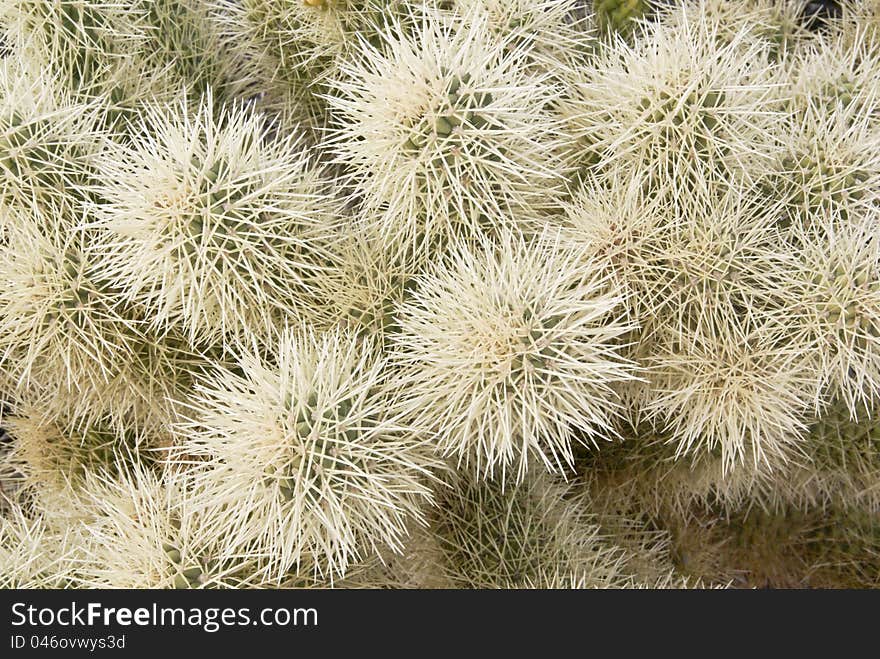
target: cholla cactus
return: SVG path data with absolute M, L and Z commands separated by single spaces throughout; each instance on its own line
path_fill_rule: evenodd
M 634 27 L 635 22 L 644 18 L 652 12 L 652 0 L 593 0 L 593 6 L 597 22 L 600 28 L 604 30 L 621 34 L 628 34 Z
M 812 365 L 812 371 L 818 375 L 821 388 L 832 398 L 842 398 L 854 416 L 860 406 L 876 402 L 880 387 L 880 363 L 878 359 L 880 347 L 880 257 L 876 235 L 876 214 L 870 222 L 827 222 L 822 226 L 798 233 L 796 244 L 791 247 L 797 252 L 782 293 L 785 302 L 778 319 L 789 337 L 790 345 L 798 347 Z
M 805 429 L 805 417 L 814 403 L 818 385 L 812 372 L 803 366 L 796 350 L 785 346 L 779 333 L 772 328 L 761 324 L 734 342 L 727 343 L 707 338 L 695 338 L 685 344 L 656 350 L 647 363 L 651 373 L 651 396 L 645 407 L 648 416 L 672 435 L 679 446 L 679 454 L 709 450 L 718 452 L 726 469 L 745 459 L 757 462 L 783 458 L 789 446 L 800 439 Z
M 330 83 L 332 92 L 328 99 L 335 114 L 334 130 L 328 143 L 338 162 L 348 168 L 347 180 L 355 195 L 364 197 L 365 217 L 389 243 L 404 250 L 435 245 L 452 235 L 524 223 L 544 209 L 553 208 L 555 190 L 561 186 L 558 123 L 548 108 L 558 97 L 558 89 L 550 83 L 547 75 L 531 72 L 526 53 L 492 36 L 483 13 L 472 12 L 451 28 L 437 22 L 422 22 L 409 37 L 397 31 L 382 34 L 382 48 L 365 45 L 356 58 L 340 63 L 341 75 Z
M 561 74 L 559 70 L 578 62 L 593 52 L 596 45 L 593 22 L 583 10 L 582 0 L 457 0 L 452 4 L 467 18 L 473 10 L 486 14 L 488 29 L 499 39 L 507 43 L 510 50 L 523 50 L 538 69 L 553 74 Z
M 484 479 L 479 475 L 463 475 L 449 487 L 441 489 L 438 505 L 438 518 L 434 530 L 444 570 L 452 586 L 478 588 L 497 587 L 548 587 L 566 578 L 581 586 L 600 587 L 622 587 L 632 577 L 626 573 L 626 554 L 619 548 L 604 544 L 598 527 L 588 514 L 589 504 L 580 496 L 563 504 L 568 490 L 539 472 L 520 483 Z
M 119 2 L 115 0 L 5 0 L 0 6 L 0 21 L 8 26 L 13 46 L 24 49 L 32 59 L 52 69 L 68 91 L 89 98 L 95 98 L 134 78 L 135 66 L 134 56 L 139 53 L 145 44 L 146 38 L 143 28 L 144 16 L 138 3 Z
M 104 134 L 100 127 L 101 112 L 94 102 L 89 104 L 73 101 L 61 91 L 48 73 L 17 60 L 0 61 L 0 170 L 3 176 L 0 185 L 0 204 L 27 207 L 38 203 L 55 202 L 59 207 L 80 205 L 83 201 L 80 187 L 88 181 L 90 172 L 88 159 L 97 147 Z
M 578 266 L 576 255 L 554 243 L 543 245 L 506 234 L 496 245 L 486 240 L 475 248 L 460 245 L 436 270 L 420 278 L 417 287 L 399 310 L 400 333 L 393 336 L 397 363 L 406 370 L 398 383 L 405 395 L 404 407 L 417 425 L 435 438 L 440 450 L 488 475 L 513 468 L 521 478 L 532 458 L 538 458 L 548 470 L 562 471 L 572 463 L 573 428 L 585 432 L 592 440 L 605 439 L 618 404 L 614 385 L 634 378 L 634 367 L 620 356 L 623 334 L 631 328 L 620 316 L 624 293 L 596 262 Z
M 253 0 L 0 0 L 0 587 L 275 588 L 537 588 L 757 586 L 877 586 L 880 374 L 880 111 L 880 12 L 873 0 Z
M 617 39 L 605 48 L 592 69 L 586 68 L 575 79 L 563 108 L 571 135 L 578 141 L 571 143 L 574 161 L 605 181 L 636 176 L 651 190 L 671 196 L 684 195 L 713 175 L 735 180 L 756 161 L 761 162 L 775 152 L 770 125 L 778 108 L 773 94 L 774 69 L 768 59 L 767 46 L 742 30 L 728 43 L 720 43 L 706 22 L 684 23 L 680 26 L 652 25 L 634 46 Z
M 875 120 L 868 114 L 873 112 L 873 105 L 861 108 L 854 104 L 840 107 L 829 113 L 826 108 L 816 107 L 811 101 L 802 113 L 797 114 L 788 129 L 788 144 L 775 161 L 766 163 L 760 176 L 762 191 L 767 198 L 780 200 L 787 207 L 782 223 L 808 227 L 814 223 L 824 223 L 829 216 L 839 216 L 855 225 L 862 223 L 874 212 L 880 192 L 880 146 Z
M 331 578 L 344 576 L 350 564 L 384 546 L 400 551 L 408 522 L 422 519 L 421 505 L 431 502 L 427 481 L 439 463 L 414 429 L 390 413 L 394 402 L 383 373 L 383 359 L 374 357 L 372 345 L 340 330 L 319 337 L 307 330 L 285 330 L 273 347 L 271 360 L 261 356 L 256 346 L 242 348 L 238 371 L 217 369 L 198 386 L 191 422 L 180 426 L 179 461 L 191 456 L 206 461 L 196 480 L 194 502 L 205 508 L 217 506 L 216 523 L 225 526 L 224 541 L 234 553 L 252 556 L 264 565 L 266 579 L 277 583 L 291 572 L 313 572 Z
M 5 421 L 12 436 L 12 446 L 5 460 L 20 476 L 22 486 L 41 499 L 51 499 L 54 495 L 81 496 L 89 475 L 103 471 L 118 475 L 119 469 L 139 463 L 157 462 L 162 454 L 155 450 L 168 445 L 168 437 L 141 437 L 136 429 L 117 430 L 110 424 L 94 424 L 87 428 L 79 428 L 73 423 L 46 419 L 36 407 L 27 407 Z
M 99 180 L 93 192 L 102 201 L 95 206 L 96 247 L 103 275 L 123 292 L 124 297 L 145 307 L 155 327 L 163 329 L 179 324 L 194 339 L 214 340 L 248 331 L 269 331 L 279 315 L 298 318 L 310 274 L 320 270 L 328 256 L 320 241 L 330 234 L 337 220 L 338 207 L 296 139 L 267 140 L 262 136 L 263 116 L 241 107 L 215 112 L 207 99 L 192 116 L 187 102 L 173 108 L 154 107 L 143 117 L 143 132 L 129 143 L 111 145 L 98 162 Z
M 645 196 L 638 182 L 601 187 L 587 186 L 569 207 L 564 232 L 584 246 L 584 253 L 597 255 L 633 289 L 631 315 L 640 326 L 633 357 L 647 368 L 649 382 L 632 391 L 635 421 L 644 412 L 662 432 L 670 432 L 680 454 L 718 449 L 726 473 L 748 453 L 757 462 L 781 458 L 803 429 L 802 416 L 821 405 L 820 377 L 814 366 L 802 363 L 813 352 L 803 340 L 789 341 L 793 319 L 784 305 L 794 302 L 787 289 L 801 262 L 787 254 L 786 235 L 777 227 L 785 208 L 777 202 L 762 207 L 742 194 L 709 195 L 695 188 L 687 199 L 675 203 Z
M 185 493 L 186 484 L 172 478 L 163 478 L 143 469 L 135 469 L 114 478 L 102 473 L 89 473 L 85 485 L 85 504 L 93 517 L 78 530 L 85 536 L 83 553 L 73 561 L 75 571 L 72 579 L 77 586 L 91 588 L 174 588 L 178 589 L 247 586 L 253 574 L 253 567 L 240 558 L 226 555 L 217 547 L 218 529 L 209 525 L 192 511 Z
M 61 588 L 69 586 L 72 573 L 72 559 L 78 548 L 72 534 L 56 532 L 51 529 L 42 516 L 28 517 L 20 507 L 14 507 L 0 516 L 0 589 L 23 588 Z
M 198 362 L 198 352 L 176 331 L 162 336 L 150 331 L 141 311 L 122 304 L 117 290 L 102 276 L 100 261 L 93 249 L 93 234 L 73 227 L 66 219 L 77 216 L 61 207 L 47 206 L 45 212 L 16 211 L 10 216 L 8 244 L 0 252 L 0 361 L 13 389 L 7 392 L 41 404 L 56 415 L 70 417 L 82 428 L 101 418 L 110 419 L 117 428 L 166 426 L 174 417 L 174 401 L 186 397 L 191 371 Z

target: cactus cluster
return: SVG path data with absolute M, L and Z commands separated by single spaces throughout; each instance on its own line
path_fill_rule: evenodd
M 534 588 L 877 587 L 880 565 L 880 18 L 873 0 L 820 3 L 803 0 L 427 0 L 0 0 L 0 588 Z

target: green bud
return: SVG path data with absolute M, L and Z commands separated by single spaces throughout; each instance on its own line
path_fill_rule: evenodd
M 722 102 L 723 98 L 723 92 L 717 91 L 708 91 L 704 97 L 703 102 L 703 106 L 709 108 L 716 108 L 720 106 Z
M 447 137 L 451 134 L 453 126 L 445 117 L 438 117 L 435 124 L 435 131 L 439 136 Z
M 298 434 L 299 432 L 299 426 L 302 424 L 308 423 L 309 417 L 307 410 L 304 408 L 300 408 L 297 413 L 296 419 L 297 429 Z M 289 406 L 292 403 L 288 403 Z
M 489 92 L 480 92 L 474 95 L 474 101 L 477 106 L 485 108 L 490 105 L 494 100 L 493 95 Z
M 202 574 L 202 570 L 198 567 L 193 567 L 182 570 L 182 575 L 188 579 L 186 580 L 195 580 L 199 578 Z
M 480 129 L 486 126 L 489 122 L 482 115 L 478 113 L 473 113 L 469 120 L 471 126 L 477 129 Z
M 216 183 L 223 168 L 223 162 L 217 159 L 205 173 L 205 177 L 208 181 L 212 183 Z

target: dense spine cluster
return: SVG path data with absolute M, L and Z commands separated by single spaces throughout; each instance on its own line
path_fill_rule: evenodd
M 0 588 L 680 588 L 696 586 L 876 587 L 880 545 L 880 13 L 872 0 L 850 0 L 821 11 L 807 0 L 428 0 L 0 0 Z

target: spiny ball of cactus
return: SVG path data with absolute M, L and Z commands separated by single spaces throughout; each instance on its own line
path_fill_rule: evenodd
M 813 507 L 832 507 L 877 512 L 880 508 L 880 497 L 878 491 L 880 480 L 880 420 L 875 409 L 860 409 L 854 418 L 845 402 L 835 401 L 812 422 L 803 445 L 804 456 L 796 460 L 777 482 L 772 495 L 781 504 L 807 510 Z
M 596 44 L 593 23 L 582 10 L 583 0 L 456 0 L 453 4 L 461 16 L 468 17 L 475 10 L 486 15 L 488 29 L 511 50 L 522 50 L 538 70 L 561 76 L 567 68 L 573 66 L 591 54 Z
M 581 430 L 592 439 L 605 436 L 619 407 L 615 386 L 634 377 L 634 367 L 620 356 L 620 337 L 631 327 L 620 318 L 624 293 L 596 262 L 578 262 L 579 255 L 554 243 L 546 246 L 507 234 L 496 243 L 485 239 L 473 246 L 459 245 L 432 271 L 418 278 L 417 286 L 400 308 L 398 320 L 402 331 L 392 336 L 397 362 L 405 371 L 399 382 L 406 398 L 402 404 L 417 426 L 433 437 L 441 451 L 487 475 L 514 469 L 521 477 L 534 456 L 550 471 L 561 471 L 572 464 L 573 429 Z
M 705 23 L 687 23 L 679 29 L 660 24 L 652 25 L 634 46 L 618 40 L 605 47 L 593 67 L 586 67 L 576 76 L 562 107 L 572 141 L 569 150 L 575 165 L 585 167 L 602 180 L 637 177 L 656 195 L 685 196 L 715 175 L 723 179 L 714 185 L 733 184 L 757 156 L 773 152 L 772 129 L 776 101 L 771 93 L 774 67 L 768 62 L 767 46 L 740 31 L 729 45 L 719 43 Z
M 72 580 L 77 587 L 92 588 L 174 588 L 178 589 L 247 586 L 254 570 L 244 559 L 223 554 L 217 542 L 223 531 L 195 513 L 186 498 L 186 482 L 167 476 L 162 476 L 140 468 L 133 468 L 118 477 L 99 472 L 87 474 L 84 486 L 85 494 L 84 503 L 92 517 L 78 529 L 82 536 L 81 554 L 75 558 Z
M 168 424 L 174 416 L 175 401 L 184 400 L 190 384 L 190 369 L 195 369 L 200 359 L 188 342 L 174 331 L 162 336 L 150 331 L 139 309 L 122 304 L 117 290 L 101 274 L 100 259 L 89 245 L 94 235 L 65 223 L 65 212 L 49 206 L 44 213 L 14 213 L 7 247 L 0 251 L 0 359 L 15 388 L 8 393 L 19 395 L 59 415 L 64 414 L 83 427 L 101 418 L 110 419 L 119 430 L 134 425 L 157 428 Z
M 73 565 L 71 558 L 76 551 L 76 538 L 71 534 L 56 531 L 46 524 L 42 516 L 30 516 L 21 508 L 16 506 L 0 515 L 0 589 L 25 588 L 63 588 L 69 586 L 69 577 Z
M 854 416 L 863 404 L 876 402 L 880 389 L 880 254 L 876 231 L 876 214 L 870 220 L 856 224 L 828 220 L 810 230 L 799 231 L 791 248 L 795 257 L 781 290 L 781 298 L 784 302 L 777 317 L 790 345 L 800 351 L 804 359 L 818 376 L 822 390 L 832 398 L 842 398 Z
M 192 339 L 215 340 L 247 330 L 264 331 L 273 326 L 279 314 L 296 318 L 306 300 L 306 279 L 321 269 L 329 256 L 320 244 L 338 222 L 339 208 L 306 154 L 293 138 L 273 139 L 263 136 L 264 116 L 236 106 L 216 112 L 207 98 L 192 115 L 186 102 L 172 108 L 154 107 L 144 115 L 143 130 L 126 143 L 110 143 L 98 162 L 100 180 L 93 191 L 100 201 L 95 206 L 97 237 L 95 243 L 103 276 L 120 288 L 126 299 L 145 307 L 157 329 L 180 324 Z
M 804 417 L 815 404 L 819 387 L 814 371 L 805 365 L 798 347 L 788 344 L 784 333 L 766 322 L 749 328 L 734 341 L 723 341 L 711 336 L 695 336 L 665 345 L 659 343 L 643 363 L 650 375 L 644 411 L 658 429 L 669 433 L 677 445 L 676 455 L 697 454 L 709 450 L 720 456 L 725 474 L 741 461 L 768 462 L 785 457 L 791 446 L 801 440 L 805 428 Z
M 569 487 L 557 484 L 539 471 L 520 482 L 486 479 L 477 474 L 462 473 L 453 480 L 452 487 L 438 488 L 438 507 L 431 528 L 439 547 L 443 567 L 453 587 L 485 588 L 518 587 L 548 581 L 547 567 L 571 575 L 573 579 L 584 578 L 594 587 L 619 587 L 628 581 L 623 566 L 626 556 L 615 547 L 603 544 L 595 523 L 587 512 L 588 506 L 582 496 L 567 500 L 572 494 Z
M 812 106 L 833 114 L 854 106 L 852 114 L 844 113 L 844 117 L 870 117 L 875 128 L 880 117 L 880 111 L 876 106 L 876 99 L 880 91 L 880 84 L 875 73 L 880 63 L 880 52 L 872 48 L 870 32 L 861 26 L 844 34 L 835 34 L 814 41 L 810 48 L 800 51 L 794 65 L 793 77 L 790 87 L 782 93 L 791 93 L 790 104 L 795 111 L 802 112 Z
M 816 35 L 805 27 L 801 14 L 801 3 L 788 0 L 739 0 L 733 3 L 728 0 L 684 0 L 663 8 L 658 19 L 671 26 L 683 27 L 690 23 L 706 23 L 719 43 L 731 43 L 737 41 L 737 33 L 744 32 L 768 45 L 771 61 L 784 61 L 809 45 Z
M 880 195 L 880 134 L 873 125 L 874 121 L 853 105 L 838 108 L 832 112 L 812 105 L 787 126 L 788 144 L 776 159 L 769 160 L 759 168 L 760 189 L 767 198 L 780 200 L 786 207 L 781 222 L 806 227 L 814 223 L 824 224 L 829 217 L 838 217 L 847 222 L 859 224 L 872 216 Z
M 209 7 L 201 0 L 141 0 L 145 14 L 146 30 L 149 40 L 145 45 L 149 58 L 145 58 L 157 74 L 167 68 L 179 85 L 191 88 L 195 96 L 213 90 L 216 97 L 229 99 L 241 82 L 234 80 L 239 73 L 230 58 L 224 57 L 218 28 L 210 17 Z
M 69 93 L 84 98 L 95 98 L 128 80 L 135 80 L 138 74 L 133 58 L 142 53 L 147 40 L 144 28 L 144 14 L 139 3 L 125 3 L 108 0 L 22 0 L 14 2 L 4 2 L 0 8 L 0 23 L 7 24 L 13 44 L 24 50 L 28 56 L 50 70 Z
M 400 551 L 408 524 L 422 519 L 421 506 L 432 501 L 426 481 L 438 463 L 424 440 L 390 411 L 395 398 L 388 388 L 383 360 L 375 356 L 375 346 L 340 330 L 317 336 L 310 330 L 285 330 L 271 349 L 271 360 L 243 345 L 238 370 L 217 369 L 198 386 L 190 422 L 180 427 L 180 456 L 202 456 L 207 462 L 197 478 L 197 499 L 207 507 L 218 506 L 217 521 L 228 529 L 223 538 L 233 553 L 252 555 L 263 563 L 267 580 L 277 582 L 291 571 L 309 571 L 332 578 L 344 576 L 350 565 L 384 547 Z
M 88 159 L 97 147 L 103 134 L 99 126 L 101 114 L 97 105 L 73 102 L 57 89 L 55 84 L 44 72 L 29 70 L 15 62 L 2 62 L 0 66 L 0 188 L 0 202 L 22 208 L 46 202 L 63 203 L 73 207 L 86 201 L 80 187 L 88 181 L 89 171 Z
M 315 307 L 320 313 L 312 322 L 317 326 L 325 329 L 340 326 L 369 337 L 374 336 L 383 341 L 389 333 L 397 331 L 396 307 L 414 286 L 413 275 L 405 265 L 386 251 L 380 238 L 353 226 L 346 226 L 344 235 L 336 243 L 336 261 L 339 265 L 332 268 L 314 282 L 318 298 L 323 302 Z
M 411 248 L 418 241 L 428 246 L 453 234 L 529 220 L 552 204 L 562 181 L 557 156 L 559 136 L 557 123 L 548 107 L 558 95 L 545 76 L 531 73 L 522 51 L 511 52 L 488 31 L 485 16 L 474 13 L 450 28 L 436 22 L 421 23 L 411 37 L 385 32 L 381 49 L 364 46 L 358 56 L 340 63 L 343 76 L 331 81 L 335 129 L 327 143 L 340 165 L 347 168 L 346 179 L 356 197 L 363 197 L 365 215 L 391 245 Z
M 96 423 L 84 429 L 64 420 L 55 421 L 44 418 L 38 408 L 30 406 L 3 420 L 13 439 L 9 454 L 5 459 L 21 476 L 23 486 L 31 489 L 37 497 L 48 490 L 63 493 L 82 490 L 83 481 L 88 473 L 103 471 L 116 476 L 118 469 L 137 464 L 149 465 L 161 459 L 162 454 L 156 450 L 168 445 L 168 437 L 151 436 L 142 438 L 136 428 L 128 428 L 124 431 L 113 428 L 111 424 Z
M 590 182 L 568 203 L 562 221 L 564 236 L 581 248 L 585 258 L 601 258 L 601 263 L 633 292 L 626 301 L 630 318 L 639 325 L 638 347 L 650 350 L 650 341 L 659 334 L 677 341 L 697 337 L 724 343 L 740 343 L 744 327 L 758 310 L 775 307 L 779 280 L 784 274 L 785 259 L 781 256 L 782 234 L 773 228 L 783 208 L 762 198 L 750 198 L 739 191 L 721 195 L 694 188 L 689 195 L 673 202 L 647 195 L 638 181 L 629 180 L 600 185 Z
M 632 31 L 634 27 L 634 22 L 645 17 L 652 12 L 652 2 L 648 0 L 593 0 L 593 5 L 596 22 L 603 30 L 626 34 Z
M 301 123 L 319 127 L 326 123 L 326 79 L 336 71 L 339 59 L 357 51 L 364 40 L 376 46 L 380 43 L 380 32 L 387 30 L 405 30 L 420 12 L 420 5 L 416 3 L 381 0 L 229 0 L 211 0 L 211 14 L 225 47 L 236 53 L 236 59 L 242 62 L 243 73 L 257 84 L 262 96 L 259 106 L 274 114 L 283 130 Z

